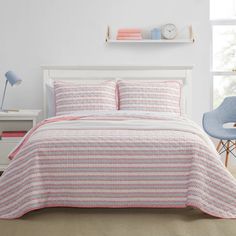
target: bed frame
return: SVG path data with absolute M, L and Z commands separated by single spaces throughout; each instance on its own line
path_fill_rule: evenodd
M 192 114 L 192 89 L 191 82 L 192 72 L 193 66 L 42 66 L 43 71 L 43 75 L 44 101 L 44 116 L 46 119 L 48 112 L 47 101 L 46 84 L 52 84 L 52 81 L 57 80 L 75 80 L 81 82 L 92 83 L 109 79 L 142 80 L 149 80 L 147 79 L 156 80 L 179 80 L 183 82 L 183 92 L 182 94 L 183 100 L 182 104 L 184 104 L 186 114 L 191 118 Z

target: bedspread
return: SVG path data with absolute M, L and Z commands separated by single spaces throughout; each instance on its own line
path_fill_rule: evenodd
M 48 207 L 91 207 L 122 208 L 126 207 L 165 208 L 180 208 L 191 206 L 198 208 L 211 215 L 222 218 L 236 218 L 236 181 L 223 165 L 212 143 L 205 133 L 192 121 L 184 117 L 164 115 L 157 113 L 116 111 L 118 112 L 92 112 L 75 113 L 68 116 L 55 117 L 44 121 L 31 130 L 10 156 L 12 160 L 0 179 L 0 219 L 7 219 L 17 218 L 32 210 Z

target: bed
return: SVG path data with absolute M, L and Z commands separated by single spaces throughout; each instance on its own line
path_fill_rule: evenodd
M 189 119 L 191 115 L 191 67 L 44 67 L 44 103 L 45 119 L 30 131 L 19 145 L 10 155 L 12 161 L 0 179 L 0 219 L 17 219 L 26 213 L 36 209 L 48 207 L 117 208 L 137 207 L 142 208 L 183 208 L 188 206 L 195 207 L 210 215 L 222 218 L 236 218 L 236 182 L 234 178 L 225 168 L 211 141 L 198 125 Z M 165 112 L 132 110 L 133 102 L 117 104 L 120 110 L 76 111 L 67 114 L 58 108 L 68 108 L 67 103 L 57 103 L 57 116 L 51 110 L 50 95 L 46 87 L 54 82 L 54 86 L 69 88 L 59 81 L 76 81 L 80 83 L 95 83 L 109 80 L 115 81 L 120 80 L 126 85 L 133 81 L 149 80 L 164 83 L 178 82 L 182 83 L 179 105 L 181 110 L 180 114 Z M 106 87 L 118 89 L 113 84 Z M 118 96 L 122 97 L 122 88 Z M 68 94 L 61 99 L 68 99 Z M 74 103 L 72 108 L 77 108 Z M 74 93 L 71 89 L 69 94 Z M 130 90 L 125 87 L 126 92 Z

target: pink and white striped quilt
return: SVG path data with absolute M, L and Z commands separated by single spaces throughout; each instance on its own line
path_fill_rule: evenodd
M 178 116 L 168 116 L 157 113 L 115 111 L 117 112 L 81 113 L 57 117 L 46 120 L 29 132 L 25 139 L 11 154 L 12 161 L 0 179 L 0 219 L 12 219 L 17 218 L 32 210 L 48 207 L 89 207 L 93 208 L 102 207 L 113 208 L 134 207 L 157 208 L 180 208 L 191 206 L 198 208 L 211 215 L 223 218 L 236 218 L 236 180 L 224 167 L 210 140 L 198 126 L 186 118 Z

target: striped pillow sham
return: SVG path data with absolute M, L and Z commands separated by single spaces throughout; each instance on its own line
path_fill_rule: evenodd
M 127 82 L 127 81 L 120 80 L 118 82 L 119 104 L 119 110 L 135 110 L 152 112 L 156 112 L 173 113 L 178 115 L 182 115 L 181 92 L 182 86 L 182 82 L 177 80 L 169 81 L 131 81 Z
M 99 110 L 97 111 L 106 110 L 117 110 L 116 97 L 116 81 L 109 80 L 111 81 L 106 81 L 99 84 L 84 84 L 78 83 L 71 81 L 54 81 L 55 104 L 56 108 L 56 116 L 68 114 L 78 111 L 92 111 Z

